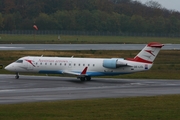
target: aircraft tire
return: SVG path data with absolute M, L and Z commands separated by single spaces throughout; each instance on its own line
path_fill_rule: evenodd
M 19 76 L 15 76 L 16 79 L 19 79 Z
M 91 81 L 91 77 L 90 76 L 86 76 L 86 80 L 89 81 Z
M 85 81 L 85 77 L 80 77 L 81 82 L 82 81 Z

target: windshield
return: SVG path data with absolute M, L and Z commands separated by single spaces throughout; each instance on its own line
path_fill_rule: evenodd
M 23 63 L 23 60 L 17 60 L 16 63 Z

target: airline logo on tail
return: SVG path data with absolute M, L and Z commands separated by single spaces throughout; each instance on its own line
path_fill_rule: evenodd
M 154 56 L 156 56 L 152 53 L 155 51 L 148 50 L 144 50 L 147 52 Z
M 145 63 L 149 63 L 152 64 L 153 62 L 160 50 L 164 45 L 157 42 L 153 42 L 151 43 L 150 43 L 143 48 L 139 54 L 132 59 L 128 59 L 128 60 L 133 61 Z

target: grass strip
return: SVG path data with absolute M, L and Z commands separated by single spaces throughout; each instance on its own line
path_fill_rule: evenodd
M 147 43 L 155 41 L 158 42 L 165 44 L 165 43 L 180 44 L 179 38 L 161 37 L 138 37 L 120 36 L 94 36 L 76 35 L 60 35 L 60 39 L 59 40 L 59 35 L 23 35 L 5 34 L 0 34 L 0 44 L 66 44 L 64 43 L 69 44 L 117 44 L 115 43 L 122 44 L 130 44 L 128 43 L 137 44 L 142 43 L 147 44 Z
M 41 120 L 39 119 L 48 120 L 60 120 L 58 119 L 69 120 L 75 119 L 82 120 L 101 120 L 99 119 L 108 120 L 125 120 L 129 119 L 134 120 L 157 120 L 161 119 L 166 120 L 175 120 L 180 119 L 179 112 L 180 114 L 180 95 L 169 95 L 165 96 L 144 97 L 122 98 L 101 99 L 81 100 L 77 100 L 59 101 L 30 103 L 16 104 L 4 105 L 0 105 L 0 119 L 3 120 L 25 120 L 23 119 L 30 120 Z

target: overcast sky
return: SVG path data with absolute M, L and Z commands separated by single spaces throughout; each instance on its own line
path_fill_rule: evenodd
M 152 0 L 158 2 L 160 4 L 161 4 L 162 7 L 165 8 L 172 10 L 175 10 L 180 12 L 180 0 Z M 151 1 L 149 0 L 138 0 L 136 1 L 141 1 L 142 3 L 146 3 L 147 1 Z

